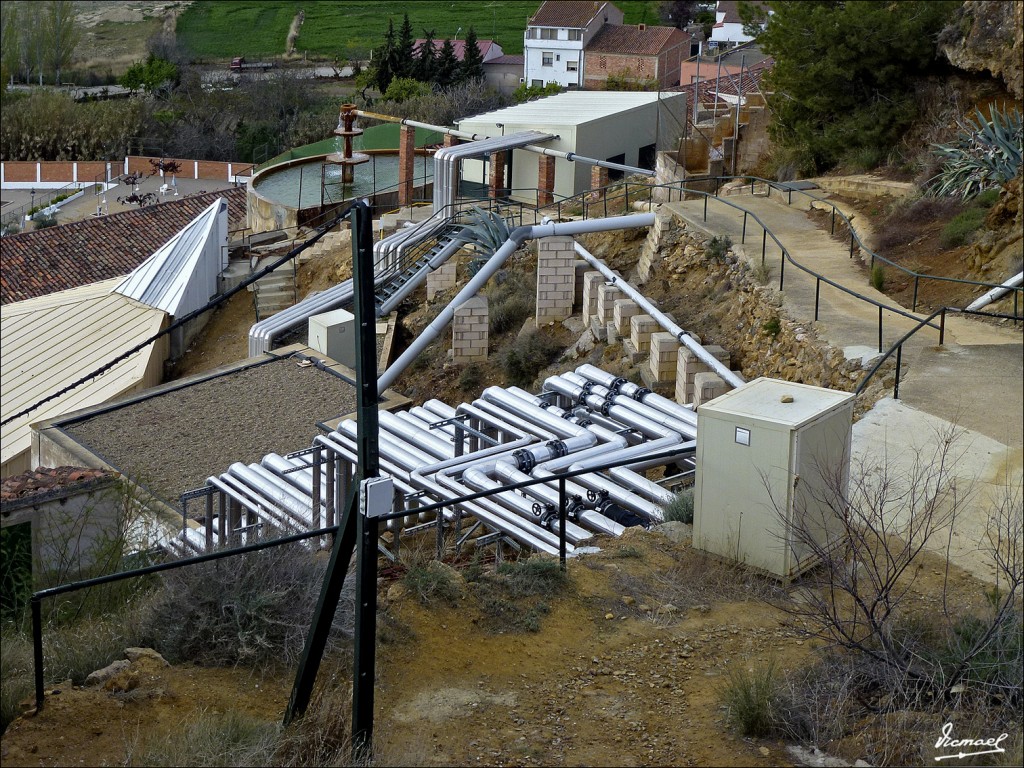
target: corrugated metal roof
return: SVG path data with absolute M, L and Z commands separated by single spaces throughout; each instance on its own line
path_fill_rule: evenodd
M 0 307 L 0 389 L 3 393 L 0 420 L 4 420 L 89 373 L 156 333 L 164 322 L 165 312 L 112 292 L 119 278 Z M 5 463 L 31 446 L 30 424 L 78 409 L 103 403 L 139 384 L 143 379 L 153 351 L 152 345 L 119 363 L 101 375 L 0 428 L 0 460 Z
M 147 305 L 161 309 L 176 317 L 201 306 L 216 290 L 216 276 L 220 273 L 221 238 L 226 238 L 227 226 L 227 204 L 224 199 L 218 199 L 127 276 L 114 290 Z M 213 276 L 213 286 L 200 287 L 198 292 L 199 302 L 197 306 L 186 306 L 182 312 L 182 302 L 186 301 L 187 291 L 194 281 L 205 283 L 201 278 L 208 273 Z
M 657 102 L 659 98 L 659 93 L 611 91 L 569 91 L 515 106 L 477 115 L 459 122 L 460 130 L 465 130 L 464 125 L 490 124 L 570 126 L 579 125 Z M 665 101 L 675 96 L 662 93 L 660 98 Z

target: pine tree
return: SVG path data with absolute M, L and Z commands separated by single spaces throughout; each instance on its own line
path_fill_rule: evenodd
M 435 62 L 434 39 L 435 31 L 424 29 L 424 40 L 419 49 L 414 72 L 415 79 L 424 82 L 432 82 L 434 78 L 436 65 Z
M 463 60 L 460 67 L 460 80 L 474 82 L 484 79 L 483 61 L 483 57 L 480 51 L 476 34 L 472 26 L 470 27 L 465 40 L 465 50 Z
M 456 83 L 460 73 L 460 66 L 455 54 L 453 43 L 450 39 L 445 39 L 439 56 L 436 62 L 434 81 L 439 87 L 446 87 Z
M 378 91 L 383 94 L 392 80 L 396 76 L 393 67 L 395 52 L 395 36 L 392 22 L 389 18 L 388 26 L 383 45 L 379 50 L 375 79 L 375 84 Z
M 403 21 L 398 34 L 393 65 L 394 77 L 413 77 L 415 64 L 414 55 L 414 39 L 408 13 L 404 13 Z

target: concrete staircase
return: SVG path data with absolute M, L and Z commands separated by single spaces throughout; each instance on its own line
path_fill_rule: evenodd
M 294 260 L 279 267 L 273 272 L 257 281 L 247 288 L 254 293 L 257 316 L 261 320 L 295 304 L 297 300 L 296 277 L 295 272 L 296 268 Z M 274 261 L 276 257 L 266 257 L 257 263 L 254 271 L 259 271 L 265 268 Z

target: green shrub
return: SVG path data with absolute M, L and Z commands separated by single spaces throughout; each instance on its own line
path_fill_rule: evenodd
M 0 636 L 0 733 L 4 732 L 9 724 L 20 714 L 20 702 L 33 693 L 33 659 L 31 642 L 26 634 L 17 632 L 9 625 L 5 625 Z
M 518 272 L 500 271 L 485 290 L 488 300 L 489 324 L 489 332 L 494 335 L 500 335 L 520 328 L 527 318 L 531 316 L 534 310 L 534 287 Z
M 722 259 L 732 246 L 732 240 L 727 236 L 714 236 L 705 248 L 705 255 L 711 259 Z
M 502 354 L 500 362 L 508 384 L 524 387 L 531 385 L 541 370 L 553 361 L 561 349 L 555 341 L 538 331 L 531 331 L 516 338 L 511 344 L 507 346 Z
M 765 334 L 775 339 L 781 331 L 781 323 L 778 317 L 773 317 L 762 324 L 762 329 Z
M 985 208 L 991 208 L 998 202 L 1000 195 L 1000 189 L 989 189 L 982 192 L 973 200 L 973 204 L 978 207 Z
M 531 557 L 510 562 L 503 563 L 497 567 L 497 574 L 502 577 L 508 595 L 514 598 L 533 596 L 551 596 L 566 585 L 568 581 L 566 573 L 561 570 L 560 563 L 552 558 Z
M 977 230 L 981 227 L 987 214 L 984 208 L 971 207 L 954 217 L 943 229 L 940 235 L 940 243 L 945 248 L 955 248 L 966 244 Z
M 539 632 L 542 618 L 551 610 L 546 599 L 553 597 L 568 584 L 568 578 L 562 570 L 557 560 L 538 557 L 500 564 L 494 574 L 481 574 L 474 583 L 474 589 L 483 619 L 482 624 L 485 629 L 496 633 L 509 632 Z
M 767 262 L 763 262 L 753 267 L 751 271 L 751 274 L 755 282 L 760 285 L 765 285 L 771 280 L 772 274 L 771 266 Z
M 203 713 L 195 721 L 150 745 L 139 758 L 138 765 L 161 766 L 268 766 L 277 764 L 274 759 L 279 730 L 277 724 L 263 722 L 233 710 L 220 714 Z
M 762 668 L 751 671 L 738 665 L 730 669 L 727 682 L 720 694 L 721 699 L 727 710 L 728 720 L 746 736 L 763 737 L 773 734 L 776 722 L 775 712 L 779 693 L 779 682 L 774 661 L 769 661 Z
M 470 363 L 462 371 L 460 375 L 458 384 L 461 391 L 465 393 L 474 393 L 478 390 L 483 379 L 483 375 L 480 366 L 474 363 Z
M 692 525 L 694 516 L 694 490 L 691 488 L 680 491 L 673 500 L 662 507 L 663 516 L 665 521 L 676 521 Z
M 871 269 L 870 278 L 870 283 L 872 287 L 881 292 L 884 291 L 885 281 L 885 271 L 882 263 L 876 262 Z
M 403 577 L 402 582 L 412 595 L 424 606 L 428 606 L 443 602 L 452 605 L 456 604 L 461 596 L 462 591 L 452 568 L 434 560 L 419 562 L 410 566 Z

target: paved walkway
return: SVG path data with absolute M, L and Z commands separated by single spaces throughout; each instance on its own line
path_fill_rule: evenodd
M 976 500 L 956 527 L 951 546 L 958 561 L 981 578 L 992 579 L 992 566 L 985 553 L 985 528 L 997 498 L 1007 486 L 1019 488 L 1024 477 L 1024 349 L 1021 328 L 995 326 L 963 316 L 947 317 L 945 344 L 938 347 L 938 331 L 922 329 L 904 347 L 900 401 L 884 398 L 854 426 L 854 462 L 883 460 L 909 473 L 920 458 L 931 456 L 951 429 L 959 432 L 955 470 L 958 486 Z M 836 240 L 807 217 L 810 198 L 794 193 L 791 207 L 779 193 L 752 195 L 748 191 L 726 198 L 765 222 L 797 262 L 866 297 L 923 319 L 871 288 L 855 261 L 850 259 L 848 244 Z M 877 357 L 879 346 L 879 308 L 821 283 L 817 319 L 814 323 L 816 279 L 787 263 L 783 275 L 783 307 L 789 318 L 814 325 L 820 336 L 830 344 L 843 349 L 849 359 Z M 710 234 L 730 236 L 734 252 L 755 266 L 762 261 L 762 229 L 748 213 L 743 243 L 743 212 L 711 198 L 705 222 L 703 199 L 666 205 L 687 226 Z M 914 325 L 914 320 L 884 308 L 882 312 L 882 348 L 886 350 Z M 764 252 L 775 287 L 779 284 L 781 251 L 769 236 Z M 815 198 L 828 198 L 822 190 L 811 190 Z

